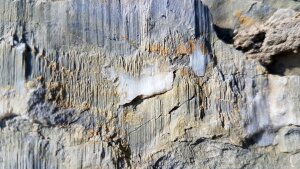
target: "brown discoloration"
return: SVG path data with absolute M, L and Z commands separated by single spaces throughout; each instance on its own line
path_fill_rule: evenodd
M 239 19 L 239 23 L 240 21 L 241 25 L 247 26 L 250 26 L 254 24 L 256 22 L 251 18 L 246 16 L 241 16 Z
M 185 55 L 187 55 L 191 53 L 191 49 L 184 44 L 181 44 L 177 46 L 176 50 L 176 54 Z
M 46 84 L 46 90 L 47 88 L 45 98 L 47 101 L 53 101 L 58 103 L 64 100 L 64 89 L 63 85 L 58 82 L 49 82 L 47 83 Z
M 296 18 L 300 17 L 300 12 L 296 14 L 295 18 Z
M 247 26 L 246 27 L 253 25 L 255 22 L 253 19 L 247 16 L 243 15 L 241 11 L 239 10 L 235 12 L 234 15 L 234 16 L 238 18 L 239 23 L 243 26 Z
M 179 70 L 180 76 L 184 77 L 188 77 L 190 74 L 190 70 L 188 68 L 184 68 Z
M 181 43 L 176 46 L 175 50 L 171 50 L 171 48 L 163 45 L 157 44 L 150 44 L 144 47 L 145 51 L 150 52 L 155 52 L 163 56 L 174 54 L 177 55 L 189 55 L 193 53 L 193 52 L 196 48 L 196 44 L 198 44 L 199 44 L 199 42 L 197 43 L 196 40 L 188 40 L 187 42 Z M 204 43 L 200 43 L 199 48 L 200 48 L 201 52 L 206 55 L 207 54 L 209 53 L 207 48 Z
M 204 43 L 200 43 L 200 49 L 202 53 L 202 54 L 207 55 L 209 54 L 208 50 L 205 44 Z
M 193 53 L 193 52 L 196 48 L 196 44 L 198 44 L 194 41 L 196 40 L 190 40 L 184 44 L 181 44 L 177 46 L 176 50 L 176 54 L 189 55 Z M 204 55 L 207 55 L 209 53 L 207 48 L 204 43 L 201 43 L 200 41 L 199 47 L 201 51 Z
M 134 125 L 141 124 L 143 120 L 143 117 L 135 112 L 131 111 L 126 111 L 128 112 L 125 112 L 124 118 L 124 122 Z
M 170 54 L 171 53 L 169 48 L 165 46 L 158 44 L 149 44 L 149 45 L 145 47 L 145 50 L 149 52 L 156 52 L 160 54 L 161 55 L 165 56 Z

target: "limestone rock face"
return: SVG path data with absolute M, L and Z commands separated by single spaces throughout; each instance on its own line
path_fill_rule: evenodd
M 0 169 L 79 169 L 116 168 L 222 168 L 226 169 L 241 168 L 296 168 L 300 168 L 300 14 L 300 2 L 295 0 L 233 1 L 219 0 L 52 0 L 0 0 Z

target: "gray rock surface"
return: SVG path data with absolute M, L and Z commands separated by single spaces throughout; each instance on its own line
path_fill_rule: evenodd
M 300 53 L 300 33 L 299 20 L 300 2 L 293 0 L 236 1 L 215 0 L 31 0 L 0 0 L 0 169 L 84 169 L 111 168 L 220 168 L 228 169 L 239 168 L 270 168 L 274 169 L 300 168 Z

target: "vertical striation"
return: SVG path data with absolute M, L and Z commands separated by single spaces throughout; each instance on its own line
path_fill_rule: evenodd
M 299 13 L 296 2 L 288 2 L 268 0 L 260 2 L 228 1 L 184 0 L 185 1 L 159 0 L 0 0 L 0 169 L 19 169 L 110 168 L 295 168 L 299 165 L 299 133 L 299 97 L 298 54 L 299 44 L 298 27 Z M 290 29 L 293 33 L 287 33 L 286 28 Z M 290 9 L 278 9 L 284 7 Z

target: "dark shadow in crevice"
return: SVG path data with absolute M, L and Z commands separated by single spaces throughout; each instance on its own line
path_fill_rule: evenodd
M 181 106 L 177 105 L 173 107 L 169 112 L 169 114 L 170 114 L 175 111 Z
M 196 146 L 202 143 L 207 139 L 202 137 L 200 138 L 199 138 L 191 144 L 189 145 L 193 146 Z
M 252 39 L 252 40 L 254 43 L 258 43 L 261 42 L 262 43 L 265 39 L 266 36 L 266 32 L 259 32 L 259 33 L 255 35 Z
M 0 128 L 2 128 L 6 127 L 6 121 L 11 120 L 16 117 L 18 116 L 14 114 L 10 114 L 6 116 L 1 119 L 0 120 Z
M 123 105 L 123 107 L 134 106 L 135 107 L 143 102 L 145 98 L 141 97 L 143 96 L 142 95 L 138 96 L 135 98 L 130 102 Z
M 28 39 L 29 41 L 28 35 L 29 35 L 27 31 L 26 30 L 26 23 L 24 23 L 22 27 L 22 36 L 20 40 L 20 42 L 25 44 L 25 50 L 23 54 L 23 62 L 25 66 L 25 79 L 26 81 L 30 79 L 32 72 L 32 50 L 30 46 L 28 44 Z
M 219 27 L 220 26 L 214 24 L 213 27 L 216 34 L 219 39 L 223 41 L 223 42 L 227 44 L 231 44 L 233 43 L 234 31 L 234 30 L 229 28 L 225 28 Z
M 152 169 L 163 168 L 161 167 L 165 166 L 165 161 L 166 163 L 169 159 L 169 155 L 164 155 L 162 156 L 158 159 L 157 159 L 152 167 Z
M 32 73 L 32 56 L 31 49 L 26 43 L 26 48 L 23 54 L 23 62 L 25 66 L 25 79 L 28 80 L 29 80 Z
M 261 137 L 258 135 L 262 135 L 258 133 L 259 134 L 253 135 L 255 136 L 249 137 L 247 138 L 242 141 L 242 148 L 247 149 L 256 144 L 257 138 L 257 137 Z
M 268 72 L 271 74 L 282 76 L 291 75 L 296 75 L 300 76 L 300 53 L 294 53 L 291 51 L 287 52 L 285 52 L 277 54 L 271 57 L 271 63 L 265 66 Z
M 247 149 L 248 149 L 252 146 L 258 143 L 263 139 L 264 139 L 265 136 L 269 137 L 273 137 L 274 132 L 274 128 L 273 130 L 272 126 L 265 126 L 264 128 L 257 131 L 243 140 L 242 144 L 242 148 Z M 270 144 L 266 144 L 264 145 L 259 145 L 262 146 L 267 146 Z
M 195 39 L 199 39 L 201 37 L 205 37 L 210 43 L 211 37 L 211 29 L 212 31 L 211 22 L 211 15 L 209 9 L 206 5 L 203 4 L 201 0 L 194 0 L 194 14 L 195 30 Z
M 254 35 L 250 38 L 249 39 L 249 43 L 246 44 L 248 45 L 238 46 L 236 48 L 237 50 L 241 50 L 243 52 L 247 52 L 251 50 L 252 50 L 252 53 L 256 53 L 258 49 L 260 49 L 265 39 L 266 33 L 267 32 L 260 32 Z
M 195 37 L 196 39 L 200 37 L 200 31 L 199 18 L 199 14 L 200 16 L 199 11 L 199 2 L 198 0 L 194 0 L 194 5 L 195 15 L 194 19 L 195 17 Z

